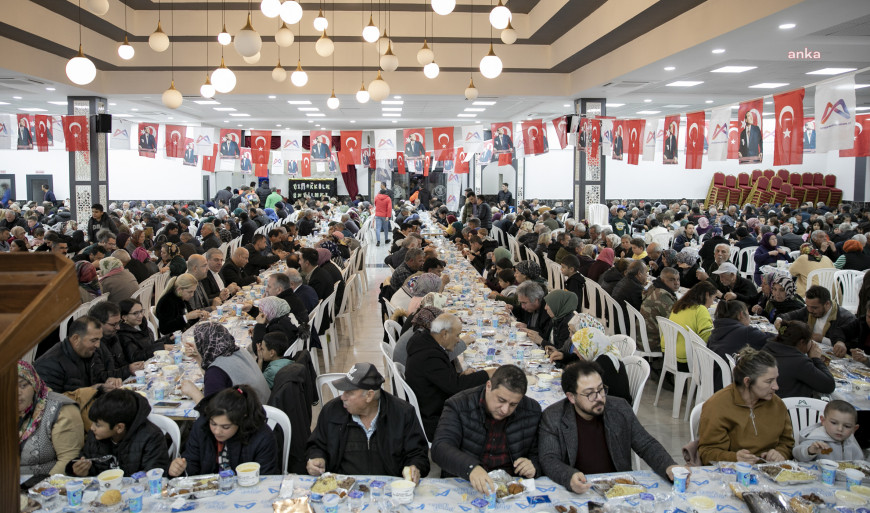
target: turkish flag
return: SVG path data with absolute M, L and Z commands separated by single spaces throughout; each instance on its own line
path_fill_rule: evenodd
M 302 152 L 301 175 L 303 177 L 311 177 L 311 163 L 310 152 Z
M 376 151 L 374 147 L 370 147 L 368 150 L 369 158 L 369 169 L 371 170 L 375 170 L 377 166 L 376 165 Z
M 545 133 L 544 132 L 545 128 L 541 119 L 534 119 L 532 120 L 527 120 L 522 123 L 523 136 L 526 155 L 536 155 L 544 152 L 544 146 L 543 142 Z
M 166 125 L 165 130 L 166 135 L 165 148 L 165 153 L 167 158 L 184 158 L 185 147 L 184 143 L 186 138 L 186 133 L 187 127 L 178 125 Z
M 218 145 L 216 142 L 213 147 L 212 155 L 202 155 L 202 170 L 210 172 L 215 172 L 215 162 L 218 155 Z
M 839 157 L 863 157 L 870 156 L 870 113 L 863 115 L 859 115 L 855 117 L 854 132 L 854 141 L 853 148 L 846 150 L 839 150 Z
M 565 149 L 567 145 L 567 120 L 566 116 L 561 116 L 563 117 L 556 118 L 551 121 L 556 131 L 558 137 L 558 141 L 561 149 Z
M 435 150 L 434 156 L 436 161 L 444 161 L 453 160 L 454 136 L 454 127 L 442 127 L 438 128 L 433 128 L 433 139 Z
M 38 152 L 47 152 L 49 147 L 48 132 L 51 126 L 51 117 L 47 115 L 35 115 L 35 123 L 33 127 L 35 131 L 35 142 Z
M 596 158 L 599 156 L 600 148 L 601 126 L 601 119 L 587 119 L 587 123 L 589 127 L 589 137 L 587 141 L 587 155 Z
M 423 174 L 425 178 L 427 176 L 429 175 L 431 160 L 432 162 L 432 151 L 427 151 L 429 152 L 425 152 L 424 165 L 424 170 Z
M 729 121 L 728 142 L 727 159 L 738 159 L 739 140 L 740 122 L 738 121 Z
M 346 164 L 359 165 L 362 163 L 362 156 L 361 152 L 366 150 L 361 150 L 362 131 L 340 131 L 340 137 L 341 145 L 340 156 L 344 162 L 341 164 L 342 172 L 346 172 Z
M 272 132 L 269 130 L 252 130 L 250 133 L 250 142 L 252 163 L 255 165 L 255 170 L 256 176 L 261 176 L 256 166 L 261 165 L 268 167 L 270 160 L 271 142 Z
M 701 169 L 702 159 L 704 147 L 704 132 L 705 114 L 703 110 L 699 112 L 687 113 L 686 129 L 686 169 Z
M 257 163 L 254 165 L 255 177 L 261 177 L 268 178 L 269 164 L 265 163 Z
M 513 159 L 513 155 L 510 153 L 502 153 L 498 155 L 498 165 L 503 166 L 507 165 L 511 165 Z
M 406 174 L 405 161 L 403 152 L 397 152 L 397 163 L 398 173 L 401 174 Z
M 454 164 L 454 174 L 469 174 L 469 162 L 466 162 L 467 154 L 463 147 L 461 146 L 455 149 L 454 152 L 455 157 Z
M 627 127 L 626 132 L 628 139 L 627 164 L 631 165 L 638 165 L 638 163 L 642 149 L 645 124 L 645 120 L 641 119 L 636 119 L 627 121 Z
M 84 151 L 85 152 L 89 151 L 89 128 L 87 116 L 62 116 L 63 128 L 64 136 L 66 144 L 66 150 L 72 152 Z
M 803 101 L 806 91 L 803 88 L 774 96 L 776 119 L 774 154 L 774 166 L 802 164 L 803 146 Z

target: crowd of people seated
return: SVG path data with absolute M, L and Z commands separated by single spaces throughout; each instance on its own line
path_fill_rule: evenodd
M 870 363 L 870 281 L 859 290 L 858 318 L 825 288 L 807 280 L 813 269 L 868 270 L 870 253 L 864 233 L 870 231 L 870 212 L 853 212 L 846 203 L 833 213 L 820 204 L 793 209 L 772 204 L 702 208 L 692 202 L 613 204 L 608 225 L 591 225 L 562 207 L 553 208 L 501 194 L 491 202 L 467 189 L 464 203 L 455 213 L 418 188 L 415 202 L 396 200 L 384 185 L 372 201 L 305 198 L 291 205 L 273 190 L 252 187 L 223 191 L 202 206 L 137 204 L 93 205 L 92 216 L 82 230 L 61 207 L 11 206 L 2 213 L 0 236 L 11 251 L 46 251 L 72 257 L 88 314 L 73 321 L 64 340 L 42 340 L 34 363 L 19 362 L 19 429 L 22 473 L 92 475 L 114 466 L 129 473 L 161 467 L 171 476 L 211 473 L 249 461 L 259 462 L 263 475 L 285 471 L 426 477 L 435 462 L 444 476 L 465 478 L 481 493 L 493 485 L 487 473 L 498 468 L 521 477 L 546 476 L 578 494 L 589 490 L 588 474 L 631 470 L 633 450 L 662 478 L 671 479 L 676 462 L 635 416 L 625 364 L 589 298 L 591 288 L 601 288 L 617 302 L 627 323 L 639 312 L 653 350 L 665 350 L 657 319 L 666 318 L 693 332 L 719 355 L 736 357 L 731 384 L 723 388 L 721 375 L 701 414 L 697 453 L 700 462 L 810 460 L 836 446 L 835 459 L 863 458 L 856 440 L 857 414 L 849 403 L 830 401 L 819 423 L 805 428 L 795 440 L 783 398 L 828 396 L 836 385 L 822 358 L 822 345 L 830 345 L 834 354 Z M 393 352 L 419 402 L 419 410 L 385 390 L 385 379 L 372 362 L 357 362 L 334 385 L 341 395 L 323 404 L 303 448 L 295 443 L 290 469 L 281 469 L 278 444 L 261 406 L 271 404 L 299 356 L 284 355 L 295 340 L 317 349 L 329 325 L 309 326 L 309 315 L 321 300 L 344 293 L 342 267 L 366 237 L 356 237 L 370 216 L 373 236 L 393 274 L 379 287 L 384 308 L 401 327 Z M 514 364 L 481 371 L 462 370 L 459 356 L 473 340 L 463 339 L 461 319 L 444 311 L 447 264 L 421 230 L 427 217 L 453 243 L 517 322 L 516 327 L 561 369 L 564 398 L 544 410 L 529 396 L 525 372 Z M 202 391 L 187 380 L 180 390 L 198 403 L 198 416 L 177 458 L 170 460 L 162 433 L 149 420 L 149 401 L 120 387 L 180 330 L 194 335 L 184 348 L 205 373 Z M 240 349 L 228 329 L 208 320 L 209 313 L 279 260 L 286 263 L 286 272 L 270 276 L 264 300 L 243 307 L 254 319 L 251 349 Z M 147 307 L 134 297 L 139 285 L 157 272 L 170 277 L 155 299 L 156 330 L 147 320 Z M 732 253 L 750 247 L 756 271 L 747 276 L 733 262 Z M 779 333 L 772 336 L 750 326 L 750 315 L 763 316 Z M 685 340 L 679 336 L 675 356 L 681 371 L 689 371 Z M 298 217 L 261 234 L 258 228 L 285 218 L 298 209 Z M 219 248 L 238 236 L 242 244 L 228 255 Z

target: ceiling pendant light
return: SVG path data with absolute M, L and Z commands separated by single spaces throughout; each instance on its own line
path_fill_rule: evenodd
M 221 31 L 217 37 L 219 44 L 225 46 L 229 45 L 232 41 L 232 37 L 227 31 L 225 24 L 224 24 Z
M 282 21 L 282 25 L 275 34 L 275 42 L 281 47 L 288 47 L 292 45 L 294 41 L 295 37 L 291 30 L 287 27 L 286 22 Z
M 339 98 L 337 98 L 333 88 L 331 97 L 327 100 L 327 106 L 331 109 L 336 109 L 340 106 L 340 102 Z
M 491 42 L 488 54 L 480 60 L 480 69 L 481 73 L 484 77 L 492 79 L 497 77 L 501 74 L 503 67 L 501 59 L 495 55 L 492 43 Z
M 391 72 L 395 71 L 398 67 L 399 63 L 398 57 L 393 53 L 391 46 L 391 41 L 388 44 L 386 53 L 380 57 L 380 65 L 383 70 L 387 72 Z
M 216 91 L 214 86 L 212 84 L 208 74 L 206 74 L 206 79 L 204 83 L 200 89 L 200 93 L 203 98 L 210 99 L 214 97 Z
M 370 99 L 376 102 L 380 102 L 388 97 L 390 93 L 390 85 L 383 79 L 379 70 L 376 78 L 370 83 L 368 88 Z
M 434 53 L 429 47 L 425 38 L 422 48 L 418 51 L 417 56 L 418 63 L 422 66 L 425 66 L 430 63 L 434 61 Z
M 95 79 L 96 73 L 96 69 L 94 63 L 84 55 L 80 44 L 79 52 L 76 57 L 69 60 L 66 66 L 66 73 L 69 79 L 74 83 L 78 85 L 85 85 L 90 83 Z
M 372 16 L 370 13 L 370 20 L 368 25 L 364 28 L 362 32 L 362 36 L 364 40 L 370 43 L 377 41 L 380 35 L 380 31 L 378 30 L 377 26 L 374 25 Z
M 512 15 L 509 9 L 503 5 L 502 1 L 499 0 L 498 4 L 491 12 L 489 18 L 491 25 L 496 29 L 501 30 L 506 28 L 511 19 Z
M 292 25 L 298 23 L 301 19 L 303 14 L 303 10 L 300 4 L 295 0 L 286 0 L 281 4 L 280 17 L 286 23 Z
M 439 75 L 440 69 L 437 63 L 434 60 L 428 64 L 424 66 L 423 71 L 425 76 L 430 79 L 434 79 Z
M 233 90 L 236 84 L 236 78 L 234 73 L 230 69 L 226 67 L 223 56 L 222 55 L 220 66 L 212 72 L 211 81 L 217 92 L 224 93 L 228 93 Z
M 368 102 L 370 98 L 369 92 L 366 90 L 364 82 L 363 82 L 359 91 L 356 92 L 356 99 L 359 103 L 363 103 L 363 104 Z
M 291 82 L 297 87 L 302 87 L 306 85 L 308 81 L 308 76 L 301 66 L 301 61 L 302 60 L 298 61 L 296 70 L 291 74 Z
M 118 48 L 118 54 L 122 59 L 127 60 L 132 59 L 135 53 L 135 49 L 129 43 L 126 34 L 124 41 Z
M 501 39 L 504 44 L 510 45 L 516 42 L 518 36 L 515 29 L 514 29 L 509 21 L 507 26 L 501 33 Z
M 281 66 L 280 57 L 276 66 L 272 71 L 272 76 L 273 80 L 280 83 L 285 81 L 287 77 L 286 70 Z
M 313 24 L 315 30 L 319 31 L 323 31 L 327 28 L 329 24 L 328 20 L 324 17 L 322 9 L 320 8 L 318 16 L 314 19 Z
M 280 15 L 281 7 L 281 0 L 262 0 L 260 7 L 262 12 L 266 17 L 270 18 L 274 18 Z
M 165 91 L 162 96 L 162 103 L 167 107 L 171 109 L 176 109 L 182 105 L 183 101 L 183 96 L 181 92 L 177 90 L 174 86 L 174 79 L 171 83 L 170 88 Z
M 246 25 L 238 32 L 235 38 L 234 45 L 237 52 L 243 57 L 251 57 L 260 52 L 262 44 L 262 40 L 259 34 L 252 28 L 252 18 L 250 13 L 248 13 Z
M 88 10 L 99 16 L 104 16 L 108 12 L 109 8 L 109 4 L 108 0 L 86 0 L 86 6 Z
M 149 45 L 155 52 L 162 52 L 168 49 L 170 42 L 169 38 L 162 29 L 161 21 L 159 19 L 157 29 L 149 36 Z
M 386 54 L 386 52 L 391 42 L 387 34 L 386 27 L 382 36 L 378 39 L 377 44 L 377 48 L 380 55 Z
M 456 0 L 432 0 L 431 3 L 433 9 L 437 14 L 442 15 L 447 15 L 451 13 L 454 9 L 456 5 Z
M 328 57 L 333 54 L 335 47 L 334 42 L 326 35 L 326 31 L 324 29 L 321 36 L 315 44 L 315 50 L 317 54 L 323 57 Z
M 250 57 L 243 57 L 243 59 L 246 63 L 250 64 L 254 64 L 258 63 L 261 57 L 261 53 L 257 52 L 256 54 Z
M 465 98 L 468 100 L 476 100 L 479 95 L 479 91 L 475 86 L 472 78 L 471 78 L 468 86 L 465 90 Z

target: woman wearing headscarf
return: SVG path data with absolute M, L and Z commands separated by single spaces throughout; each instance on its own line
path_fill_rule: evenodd
M 545 306 L 545 310 L 552 320 L 552 326 L 550 340 L 541 342 L 541 345 L 545 347 L 548 352 L 561 351 L 564 353 L 566 348 L 570 349 L 570 340 L 571 336 L 570 331 L 569 322 L 573 316 L 578 306 L 578 299 L 577 295 L 569 291 L 563 290 L 555 290 L 548 293 L 544 298 Z
M 133 274 L 139 284 L 141 283 L 149 277 L 157 272 L 156 266 L 151 261 L 148 251 L 143 247 L 136 247 L 131 254 L 131 259 L 124 267 Z
M 697 219 L 697 226 L 695 231 L 699 237 L 707 233 L 710 229 L 710 225 L 709 220 L 707 217 L 702 216 Z
M 803 298 L 808 287 L 807 280 L 808 276 L 813 270 L 825 268 L 834 268 L 833 262 L 826 256 L 821 254 L 817 248 L 811 243 L 803 243 L 800 248 L 800 255 L 789 268 L 788 271 L 795 279 L 795 283 L 796 293 Z
M 397 309 L 402 309 L 409 315 L 413 314 L 421 305 L 422 298 L 428 294 L 434 292 L 439 293 L 443 287 L 443 283 L 441 278 L 433 273 L 423 273 L 414 275 L 407 279 L 400 289 L 393 295 L 390 301 Z
M 754 258 L 756 264 L 754 278 L 756 285 L 761 284 L 761 267 L 765 265 L 776 267 L 779 260 L 790 262 L 791 259 L 787 248 L 778 245 L 777 235 L 772 232 L 768 232 L 763 235 L 759 246 L 755 251 Z
M 138 291 L 138 282 L 133 274 L 129 271 L 125 269 L 122 263 L 119 259 L 112 257 L 105 257 L 100 262 L 100 285 L 103 293 L 109 294 L 108 301 L 118 305 L 123 300 L 128 299 Z
M 486 286 L 492 290 L 496 291 L 500 291 L 498 284 L 497 273 L 506 268 L 513 268 L 512 256 L 509 250 L 503 247 L 497 247 L 492 251 L 490 260 L 486 262 L 485 273 L 484 272 Z M 499 265 L 500 261 L 504 266 Z
M 680 283 L 681 287 L 691 288 L 700 281 L 697 274 L 700 269 L 700 258 L 697 252 L 687 248 L 679 252 L 676 257 L 677 263 L 677 269 L 680 273 Z
M 201 310 L 187 311 L 187 303 L 193 297 L 199 282 L 193 274 L 185 273 L 179 276 L 170 278 L 162 294 L 159 298 L 155 307 L 155 315 L 157 319 L 159 332 L 163 335 L 171 334 L 177 331 L 184 331 L 192 326 L 201 319 L 208 316 L 208 312 Z
M 562 368 L 580 359 L 597 362 L 603 371 L 601 376 L 603 384 L 608 388 L 607 395 L 623 398 L 631 404 L 632 400 L 629 381 L 626 368 L 620 360 L 621 356 L 618 349 L 603 331 L 604 327 L 598 323 L 601 327 L 585 327 L 575 330 L 569 339 L 563 351 L 552 351 L 549 358 Z
M 793 279 L 790 275 L 781 272 L 771 273 L 768 279 L 770 284 L 770 295 L 760 312 L 757 313 L 766 317 L 770 322 L 774 322 L 778 316 L 779 317 L 783 314 L 803 308 L 805 305 L 802 299 L 796 295 L 796 291 Z
M 161 245 L 160 252 L 160 257 L 161 261 L 158 265 L 158 272 L 169 272 L 171 277 L 178 276 L 185 273 L 187 269 L 187 265 L 185 259 L 180 255 L 180 250 L 177 245 L 171 242 L 165 242 Z
M 84 429 L 81 414 L 78 406 L 72 399 L 52 391 L 44 383 L 30 363 L 19 360 L 17 365 L 18 375 L 18 426 L 20 457 L 20 475 L 63 474 L 67 463 L 77 457 L 84 443 Z
M 299 327 L 300 323 L 292 313 L 289 304 L 283 299 L 274 296 L 270 296 L 260 300 L 259 313 L 256 319 L 256 323 L 253 328 L 252 339 L 253 344 L 258 344 L 262 341 L 265 334 L 273 332 L 281 332 L 286 335 L 291 344 L 299 337 L 300 333 Z
M 843 247 L 843 252 L 833 264 L 837 269 L 850 270 L 865 271 L 870 268 L 870 257 L 864 251 L 864 245 L 858 240 L 851 239 L 844 242 Z
M 541 269 L 538 263 L 526 260 L 516 264 L 514 268 L 516 281 L 518 285 L 527 280 L 536 281 L 546 292 L 547 288 L 547 283 L 541 276 Z
M 76 272 L 79 284 L 79 291 L 82 304 L 89 302 L 102 294 L 99 281 L 95 267 L 88 261 L 78 261 L 75 265 Z
M 603 248 L 593 262 L 589 266 L 585 274 L 586 278 L 596 282 L 596 284 L 604 273 L 613 266 L 615 255 L 614 250 L 610 248 Z M 592 244 L 585 246 L 583 252 L 587 252 L 587 248 L 592 248 L 588 251 L 594 252 L 594 247 Z
M 193 356 L 204 371 L 203 388 L 201 392 L 191 381 L 183 380 L 181 387 L 182 392 L 197 402 L 222 390 L 240 384 L 246 384 L 252 387 L 263 405 L 267 402 L 270 394 L 270 389 L 255 359 L 249 351 L 239 349 L 233 337 L 225 327 L 215 322 L 207 322 L 199 325 L 194 329 L 194 343 L 186 342 L 186 349 L 189 355 Z
M 578 258 L 580 264 L 577 270 L 578 273 L 583 276 L 587 276 L 590 268 L 595 261 L 597 247 L 591 244 L 584 245 Z

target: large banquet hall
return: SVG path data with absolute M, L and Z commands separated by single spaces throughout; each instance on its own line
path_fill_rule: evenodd
M 413 510 L 588 512 L 858 512 L 870 507 L 870 279 L 870 50 L 869 0 L 338 0 L 6 0 L 0 26 L 0 216 L 0 511 L 128 513 L 203 510 L 310 513 Z

